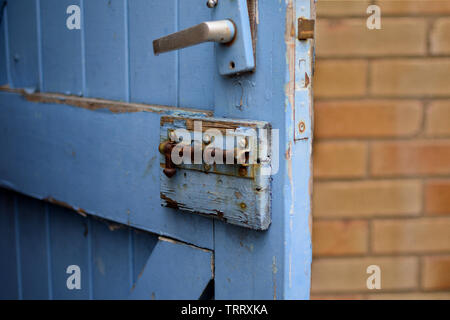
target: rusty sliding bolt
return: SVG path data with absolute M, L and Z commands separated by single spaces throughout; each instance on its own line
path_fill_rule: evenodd
M 303 18 L 302 17 L 298 19 L 298 40 L 302 40 L 313 39 L 314 37 L 315 21 L 316 20 Z
M 227 159 L 233 158 L 233 164 L 239 163 L 243 167 L 248 166 L 248 153 L 249 152 L 237 149 L 227 150 L 222 150 L 218 148 L 211 148 L 210 153 L 210 157 L 215 157 L 216 153 L 222 152 L 223 158 L 223 163 L 227 163 Z M 174 176 L 176 172 L 176 167 L 172 160 L 171 156 L 173 149 L 178 145 L 174 142 L 170 140 L 163 142 L 159 145 L 159 152 L 164 155 L 165 159 L 165 167 L 163 171 L 166 176 L 170 178 Z M 183 157 L 184 153 L 189 154 L 192 162 L 196 161 L 195 160 L 195 147 L 186 145 L 178 149 L 180 157 Z M 206 150 L 202 148 L 202 154 Z M 240 172 L 244 172 L 243 168 Z
M 160 153 L 164 155 L 165 159 L 165 167 L 163 170 L 164 174 L 169 178 L 173 177 L 175 175 L 176 171 L 175 165 L 172 161 L 171 156 L 172 151 L 176 144 L 174 142 L 170 141 L 165 141 L 159 145 L 159 149 Z

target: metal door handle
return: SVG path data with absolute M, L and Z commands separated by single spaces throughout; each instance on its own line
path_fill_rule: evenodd
M 207 42 L 229 43 L 235 38 L 236 30 L 234 23 L 230 20 L 220 20 L 218 21 L 210 21 L 202 23 L 192 27 L 166 36 L 153 41 L 153 47 L 155 55 L 166 52 L 180 49 L 202 43 Z

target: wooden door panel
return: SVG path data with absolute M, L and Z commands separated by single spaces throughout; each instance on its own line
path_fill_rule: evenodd
M 70 5 L 76 5 L 80 6 L 81 0 L 72 1 L 70 0 L 46 0 L 38 2 L 34 1 L 37 12 L 37 19 L 38 32 L 34 32 L 38 35 L 38 46 L 37 55 L 33 58 L 37 61 L 39 68 L 39 73 L 40 91 L 49 92 L 59 92 L 72 95 L 82 95 L 84 91 L 84 80 L 83 67 L 84 61 L 82 53 L 82 34 L 81 30 L 69 30 L 66 25 L 67 14 L 60 14 L 65 12 Z M 10 38 L 10 43 L 16 42 L 17 38 Z M 27 8 L 21 8 L 21 11 L 30 10 Z M 30 29 L 36 31 L 36 26 Z M 20 87 L 16 83 L 15 87 Z
M 186 48 L 177 52 L 178 56 L 179 89 L 178 94 L 179 106 L 183 107 L 196 108 L 208 110 L 213 110 L 214 106 L 214 79 L 217 69 L 213 43 L 204 43 L 197 46 Z M 179 31 L 203 22 L 212 20 L 212 13 L 203 0 L 191 0 L 189 1 L 179 1 L 178 10 L 179 18 L 178 27 Z M 158 37 L 165 35 L 161 33 Z
M 26 88 L 27 94 L 4 87 L 0 93 L 0 144 L 4 156 L 0 157 L 0 185 L 34 197 L 72 208 L 82 214 L 91 214 L 162 235 L 202 248 L 215 259 L 215 297 L 220 298 L 308 298 L 311 255 L 310 228 L 310 178 L 312 127 L 312 81 L 313 40 L 297 40 L 298 17 L 314 18 L 313 0 L 261 1 L 247 0 L 252 6 L 258 33 L 255 42 L 257 71 L 228 77 L 218 75 L 213 45 L 206 44 L 157 56 L 153 55 L 152 40 L 205 20 L 210 20 L 212 15 L 203 0 L 181 1 L 115 0 L 73 1 L 69 4 L 81 4 L 82 30 L 68 30 L 60 25 L 68 15 L 61 11 L 69 2 L 52 0 L 8 1 L 0 27 L 0 50 L 6 53 L 0 64 L 0 81 L 14 88 Z M 198 216 L 160 207 L 159 166 L 158 147 L 161 115 L 207 116 L 268 121 L 279 133 L 279 170 L 272 178 L 272 224 L 266 232 L 251 231 Z M 13 204 L 5 202 L 4 207 L 13 210 L 14 219 L 2 217 L 4 237 L 16 250 L 0 247 L 11 258 L 10 263 L 1 265 L 18 282 L 15 290 L 10 278 L 4 280 L 12 297 L 32 297 L 30 291 L 41 297 L 70 297 L 53 286 L 65 276 L 48 277 L 43 270 L 66 264 L 67 260 L 53 261 L 59 256 L 64 256 L 64 249 L 54 246 L 52 239 L 64 236 L 51 228 L 57 224 L 76 240 L 76 244 L 84 254 L 73 254 L 88 271 L 89 280 L 78 298 L 123 297 L 127 287 L 136 282 L 139 269 L 153 269 L 146 262 L 160 242 L 154 239 L 139 247 L 130 232 L 119 231 L 115 238 L 127 265 L 122 265 L 109 246 L 94 248 L 96 226 L 100 238 L 108 238 L 111 232 L 87 219 L 88 235 L 80 237 L 81 220 L 75 224 L 77 232 L 53 217 L 53 205 L 37 201 L 33 206 L 38 218 L 18 212 L 30 201 L 15 194 Z M 34 237 L 19 233 L 33 218 L 45 236 L 36 234 L 34 250 L 43 251 L 37 269 L 43 280 L 39 285 L 25 275 L 21 263 L 29 249 L 21 247 Z M 113 288 L 93 261 L 93 249 L 109 266 L 112 262 L 111 276 L 122 280 L 117 282 L 118 296 L 107 295 Z M 136 297 L 153 298 L 148 290 L 153 280 L 144 280 L 143 287 L 136 291 Z M 35 90 L 85 96 L 81 98 L 46 94 L 28 94 Z M 201 285 L 191 287 L 196 296 L 208 278 L 206 271 L 201 273 Z M 161 286 L 155 297 L 168 297 L 170 292 Z M 163 251 L 173 249 L 166 248 L 152 259 L 164 261 Z M 153 105 L 145 106 L 122 102 L 140 102 Z M 204 271 L 206 257 L 198 259 Z M 90 100 L 86 97 L 104 98 L 111 101 Z M 297 133 L 301 121 L 305 130 Z M 126 274 L 118 277 L 121 270 Z
M 69 209 L 24 196 L 5 189 L 0 189 L 0 249 L 3 257 L 0 263 L 1 299 L 125 299 L 132 293 L 136 299 L 172 299 L 177 298 L 198 299 L 212 277 L 212 251 L 198 248 L 177 242 L 151 234 L 108 221 L 99 220 L 89 216 L 85 217 Z M 66 284 L 67 278 L 71 275 L 66 272 L 69 265 L 78 265 L 81 271 L 81 290 L 69 290 Z
M 175 32 L 177 28 L 177 0 L 157 1 L 137 0 L 128 2 L 129 30 L 130 91 L 131 97 L 130 101 L 174 106 L 178 106 L 178 72 L 177 53 L 173 52 L 157 57 L 153 55 L 152 39 L 158 38 L 162 34 Z
M 278 152 L 279 170 L 272 177 L 272 224 L 264 234 L 250 230 L 242 230 L 234 226 L 222 223 L 215 223 L 216 298 L 251 299 L 307 299 L 309 295 L 310 267 L 312 258 L 310 234 L 311 213 L 310 206 L 311 183 L 312 119 L 312 54 L 313 40 L 297 41 L 297 19 L 301 16 L 314 19 L 314 2 L 310 0 L 289 0 L 284 2 L 270 1 L 258 1 L 258 28 L 256 44 L 256 72 L 244 74 L 231 79 L 217 75 L 215 79 L 215 103 L 214 116 L 269 121 L 274 129 L 279 131 Z M 297 122 L 300 118 L 306 129 L 301 139 L 295 139 L 295 132 L 299 127 Z M 302 59 L 305 61 L 303 70 L 300 68 Z
M 7 58 L 9 77 L 11 81 L 10 86 L 20 88 L 40 88 L 40 76 L 38 52 L 39 48 L 38 35 L 36 31 L 37 21 L 37 12 L 36 1 L 32 0 L 26 0 L 22 1 L 9 1 L 6 7 L 3 11 L 3 15 L 6 27 L 6 35 L 5 39 L 8 51 Z
M 142 299 L 146 300 L 151 299 L 199 299 L 210 281 L 213 277 L 214 267 L 213 253 L 211 250 L 201 249 L 162 237 L 160 237 L 145 267 L 139 276 L 138 280 L 129 297 L 131 299 Z
M 47 207 L 44 202 L 22 196 L 17 196 L 15 200 L 16 202 L 15 209 L 17 216 L 17 226 L 18 234 L 16 235 L 19 248 L 18 252 L 18 264 L 20 272 L 21 296 L 24 299 L 46 299 L 50 298 L 51 291 L 50 286 L 49 260 L 48 215 Z
M 8 75 L 7 64 L 6 51 L 7 53 L 6 46 L 6 31 L 5 26 L 6 22 L 6 16 L 5 12 L 6 4 L 6 0 L 0 0 L 0 85 L 4 85 L 8 83 Z
M 35 197 L 70 207 L 78 211 L 96 215 L 121 223 L 182 240 L 206 248 L 213 248 L 212 221 L 199 216 L 183 214 L 176 210 L 160 206 L 159 128 L 161 115 L 174 113 L 173 109 L 143 106 L 127 107 L 122 108 L 118 105 L 104 105 L 92 101 L 88 103 L 81 99 L 70 100 L 75 106 L 58 103 L 43 103 L 44 99 L 63 102 L 52 96 L 38 94 L 22 96 L 16 92 L 0 92 L 0 142 L 4 156 L 0 158 L 0 185 L 10 188 Z M 40 100 L 34 102 L 28 100 Z
M 10 190 L 0 189 L 0 234 L 1 238 L 0 245 L 0 250 L 2 257 L 0 260 L 0 271 L 1 269 L 0 279 L 2 286 L 0 292 L 0 299 L 18 299 L 20 296 L 20 290 L 18 283 L 20 268 L 18 268 L 16 227 L 15 200 Z
M 129 56 L 128 39 L 129 32 L 128 27 L 128 1 L 124 0 L 114 0 L 108 1 L 91 0 L 83 2 L 84 22 L 82 29 L 84 50 L 85 64 L 82 69 L 85 73 L 85 87 L 84 96 L 89 97 L 95 97 L 113 100 L 128 101 L 130 100 Z

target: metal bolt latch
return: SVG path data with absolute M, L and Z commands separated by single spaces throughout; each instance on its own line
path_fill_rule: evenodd
M 214 147 L 208 147 L 208 143 L 202 144 L 198 147 L 202 153 L 207 149 L 209 149 L 209 157 L 204 159 L 207 163 L 202 166 L 208 172 L 211 168 L 210 157 L 215 157 L 216 154 L 222 154 L 223 159 L 222 163 L 226 163 L 228 159 L 233 159 L 233 164 L 240 164 L 239 173 L 240 176 L 247 176 L 248 156 L 248 151 L 236 148 L 237 149 L 224 150 Z M 181 158 L 185 153 L 190 156 L 191 162 L 195 161 L 195 146 L 185 145 L 178 145 L 172 140 L 167 140 L 159 144 L 159 152 L 164 156 L 165 160 L 163 172 L 169 178 L 173 177 L 176 173 L 176 167 L 172 160 L 172 151 L 176 151 Z M 168 136 L 172 136 L 170 132 Z M 242 142 L 240 144 L 242 147 Z M 244 141 L 246 141 L 244 137 Z
M 298 40 L 303 40 L 312 39 L 314 38 L 315 20 L 312 19 L 300 18 L 298 20 Z

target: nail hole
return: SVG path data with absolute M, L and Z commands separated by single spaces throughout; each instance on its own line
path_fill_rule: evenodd
M 235 62 L 233 61 L 231 61 L 229 67 L 230 65 L 230 69 L 234 69 L 235 67 Z

